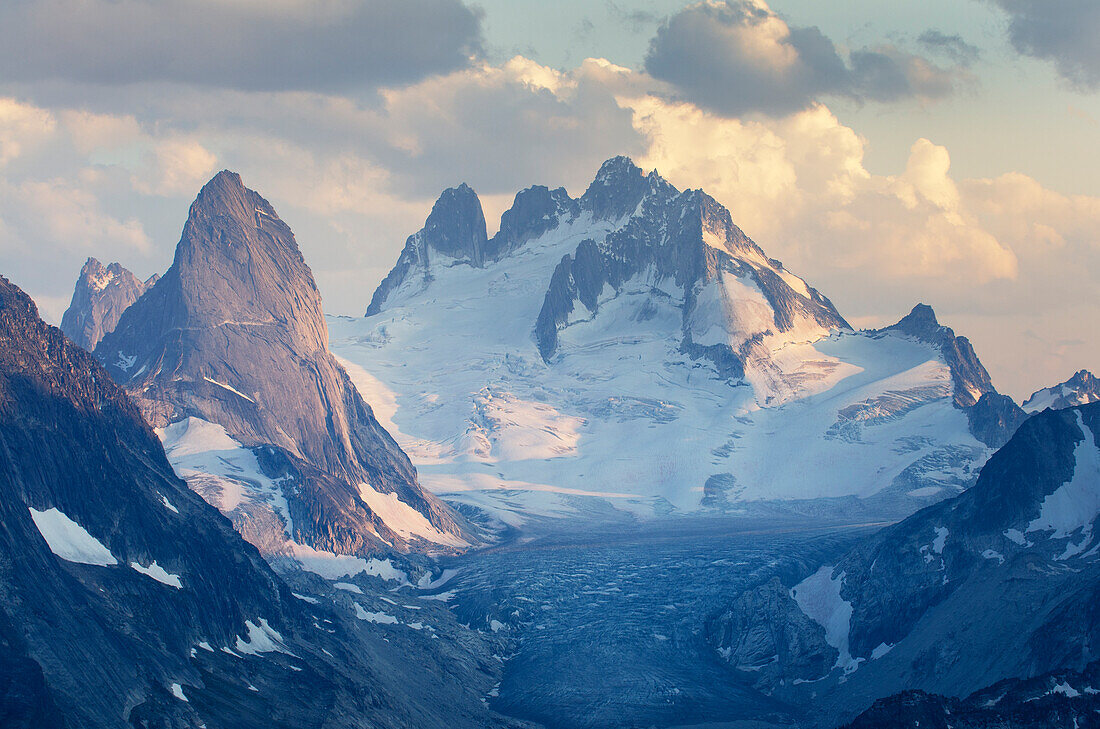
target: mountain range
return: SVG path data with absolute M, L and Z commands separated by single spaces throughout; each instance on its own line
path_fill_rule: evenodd
M 395 266 L 374 293 L 364 319 L 330 317 L 332 347 L 370 401 L 391 403 L 390 430 L 417 465 L 430 490 L 510 524 L 541 517 L 620 514 L 623 518 L 705 510 L 738 513 L 788 511 L 896 518 L 968 488 L 991 450 L 1004 443 L 1025 413 L 996 389 L 967 339 L 940 325 L 929 306 L 917 306 L 894 327 L 856 332 L 823 294 L 770 257 L 734 224 L 727 210 L 701 190 L 678 190 L 654 172 L 645 174 L 626 157 L 608 159 L 580 199 L 539 185 L 520 192 L 490 239 L 477 195 L 466 185 L 444 191 L 421 230 L 408 238 Z
M 291 232 L 267 201 L 244 186 L 237 174 L 222 171 L 203 187 L 192 205 L 171 268 L 122 315 L 116 327 L 96 345 L 95 354 L 115 380 L 123 385 L 165 442 L 170 457 L 207 499 L 224 510 L 256 545 L 269 552 L 294 551 L 299 547 L 336 554 L 356 554 L 388 549 L 407 550 L 412 543 L 423 541 L 441 550 L 469 546 L 459 517 L 418 484 L 416 471 L 328 351 L 327 331 L 317 287 Z
M 42 323 L 28 297 L 0 278 L 0 556 L 0 716 L 5 726 L 359 726 L 521 726 L 490 711 L 506 656 L 523 646 L 496 617 L 474 630 L 469 609 L 493 615 L 488 592 L 456 612 L 437 560 L 519 533 L 692 518 L 810 523 L 893 522 L 823 566 L 751 585 L 698 619 L 697 639 L 740 687 L 777 706 L 798 707 L 806 726 L 995 726 L 1090 721 L 1095 694 L 1100 493 L 1100 388 L 1087 370 L 1018 404 L 998 392 L 972 346 L 920 303 L 891 327 L 855 331 L 827 297 L 750 241 L 720 204 L 701 190 L 682 190 L 620 156 L 606 161 L 581 197 L 538 185 L 519 192 L 491 238 L 477 194 L 467 184 L 444 191 L 359 318 L 324 316 L 317 286 L 291 231 L 266 200 L 227 170 L 207 182 L 192 205 L 170 269 L 144 283 L 118 264 L 85 263 L 61 332 Z
M 175 475 L 154 432 L 125 392 L 115 385 L 94 357 L 42 322 L 30 297 L 0 277 L 0 605 L 0 723 L 5 727 L 317 727 L 517 726 L 489 712 L 481 700 L 495 679 L 494 646 L 425 601 L 412 624 L 381 619 L 388 589 L 363 578 L 357 593 L 343 591 L 308 573 L 297 578 L 294 592 L 227 520 Z
M 718 653 L 758 687 L 791 700 L 813 693 L 825 726 L 883 696 L 909 689 L 961 698 L 1005 679 L 1025 679 L 1061 669 L 1082 671 L 1099 658 L 1092 649 L 1100 638 L 1100 618 L 1095 609 L 1100 583 L 1100 530 L 1100 455 L 1095 434 L 1100 431 L 1100 403 L 1061 410 L 1046 410 L 1024 421 L 1010 441 L 987 461 L 974 485 L 964 493 L 924 509 L 865 540 L 845 556 L 789 588 L 775 581 L 742 595 L 711 624 L 711 636 Z

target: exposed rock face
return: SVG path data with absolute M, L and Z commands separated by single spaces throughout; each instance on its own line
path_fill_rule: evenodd
M 242 540 L 227 520 L 176 477 L 156 437 L 137 408 L 90 354 L 72 344 L 58 329 L 44 325 L 26 294 L 0 277 L 0 722 L 6 729 L 233 726 L 242 729 L 279 729 L 425 726 L 488 727 L 511 725 L 492 715 L 480 701 L 496 679 L 483 668 L 494 663 L 476 633 L 453 624 L 445 608 L 430 617 L 441 638 L 408 629 L 396 641 L 360 615 L 361 603 L 382 605 L 366 581 L 357 603 L 298 572 L 298 591 L 321 590 L 316 597 L 297 598 L 251 545 Z
M 461 262 L 476 266 L 484 264 L 488 242 L 485 221 L 479 199 L 471 188 L 463 184 L 458 187 L 445 190 L 435 204 L 422 230 L 409 237 L 396 265 L 376 290 L 367 311 L 368 316 L 378 310 L 393 290 L 410 279 L 420 278 L 425 283 L 430 280 L 429 266 L 436 255 L 449 262 Z
M 1006 678 L 1029 678 L 1052 670 L 1080 670 L 1097 657 L 1092 648 L 1100 639 L 1100 562 L 1096 559 L 1100 540 L 1100 454 L 1095 435 L 1100 432 L 1100 403 L 1062 411 L 1049 410 L 1025 420 L 1008 443 L 990 458 L 973 487 L 955 498 L 927 508 L 869 538 L 824 573 L 836 592 L 830 597 L 820 589 L 818 603 L 830 607 L 814 619 L 828 623 L 840 615 L 834 646 L 848 654 L 816 687 L 830 716 L 841 717 L 877 698 L 908 688 L 962 696 Z M 777 649 L 776 671 L 783 679 L 793 679 L 796 663 L 790 656 L 804 649 L 791 642 L 786 653 Z M 789 623 L 790 604 L 780 601 L 767 623 L 773 633 Z M 792 589 L 795 596 L 811 582 L 807 581 Z M 759 594 L 772 595 L 775 588 L 766 585 Z
M 529 240 L 539 237 L 558 226 L 561 222 L 575 219 L 580 212 L 580 203 L 570 197 L 565 189 L 560 187 L 552 190 L 544 186 L 537 185 L 518 192 L 511 208 L 502 215 L 499 230 L 488 243 L 488 256 L 490 260 L 497 260 L 517 249 Z
M 754 686 L 761 688 L 773 686 L 780 680 L 814 680 L 827 673 L 837 661 L 838 651 L 826 641 L 825 630 L 802 612 L 789 594 L 789 590 L 776 578 L 758 589 L 743 593 L 728 610 L 712 620 L 711 637 L 721 647 L 720 654 L 735 668 L 752 676 Z
M 965 409 L 967 415 L 971 433 L 979 440 L 992 448 L 999 448 L 1007 442 L 1028 415 L 1010 397 L 994 392 L 985 392 L 975 405 Z
M 949 365 L 953 382 L 953 401 L 956 407 L 966 412 L 972 434 L 989 447 L 998 448 L 1007 442 L 1026 415 L 1011 399 L 997 392 L 987 371 L 978 358 L 967 337 L 957 336 L 951 328 L 940 325 L 932 308 L 924 304 L 919 304 L 896 324 L 881 331 L 900 333 L 933 345 L 940 349 L 945 362 Z
M 654 172 L 646 176 L 626 158 L 618 157 L 606 162 L 578 204 L 597 221 L 635 215 L 601 242 L 583 241 L 572 255 L 564 257 L 552 276 L 535 329 L 540 352 L 549 361 L 558 348 L 558 334 L 580 307 L 593 316 L 598 314 L 600 299 L 612 297 L 632 279 L 649 276 L 683 291 L 683 350 L 693 357 L 710 359 L 724 376 L 735 379 L 745 376 L 745 362 L 751 362 L 766 372 L 771 354 L 766 339 L 850 328 L 827 298 L 784 271 L 781 264 L 771 259 L 734 225 L 726 208 L 701 191 L 679 192 Z M 757 296 L 761 301 L 738 300 L 738 295 Z M 756 305 L 757 311 L 748 312 L 743 309 Z
M 1023 410 L 1030 412 L 1036 412 L 1047 408 L 1062 409 L 1100 401 L 1100 381 L 1087 370 L 1080 370 L 1069 379 L 1061 384 L 1042 389 L 1034 393 L 1023 403 Z
M 63 316 L 60 329 L 82 348 L 92 352 L 103 336 L 113 330 L 124 311 L 158 280 L 159 276 L 155 274 L 143 282 L 115 261 L 105 267 L 97 259 L 89 257 L 83 266 L 75 287 L 71 303 Z
M 202 640 L 232 646 L 236 636 L 249 634 L 245 622 L 263 617 L 274 629 L 286 631 L 283 587 L 258 554 L 235 534 L 229 524 L 175 477 L 155 436 L 125 394 L 114 384 L 91 355 L 68 343 L 59 331 L 42 323 L 30 299 L 4 279 L 0 279 L 0 511 L 4 528 L 0 536 L 4 648 L 20 658 L 18 673 L 8 679 L 24 691 L 15 701 L 23 706 L 27 717 L 64 715 L 77 726 L 119 726 L 127 708 L 152 698 L 176 680 L 196 681 L 199 672 L 186 661 L 189 647 Z M 93 566 L 55 557 L 31 514 L 57 509 L 106 548 L 112 566 Z M 164 585 L 129 566 L 155 564 L 180 578 L 182 588 Z M 10 718 L 12 690 L 3 695 Z M 189 713 L 180 705 L 170 712 L 182 717 Z
M 327 348 L 328 336 L 317 289 L 290 230 L 266 200 L 243 185 L 238 175 L 224 170 L 206 184 L 193 204 L 171 267 L 152 289 L 124 313 L 116 329 L 99 344 L 95 355 L 136 400 L 153 426 L 160 427 L 191 417 L 222 426 L 231 437 L 256 451 L 268 475 L 279 480 L 290 511 L 289 537 L 313 547 L 343 553 L 358 553 L 391 545 L 402 550 L 416 540 L 367 505 L 367 495 L 422 514 L 438 530 L 443 547 L 464 544 L 451 510 L 419 487 L 413 465 L 375 417 Z
M 1016 412 L 997 396 L 970 412 L 993 385 L 966 340 L 939 326 L 930 310 L 919 308 L 899 326 L 882 331 L 853 331 L 828 298 L 769 256 L 736 226 L 727 210 L 701 190 L 678 190 L 655 171 L 647 174 L 623 156 L 606 161 L 585 193 L 574 200 L 564 190 L 536 186 L 520 192 L 501 219 L 500 232 L 483 245 L 480 204 L 468 187 L 445 191 L 421 230 L 409 238 L 396 265 L 375 292 L 364 320 L 331 319 L 334 351 L 384 383 L 410 433 L 397 436 L 414 457 L 431 463 L 432 489 L 445 489 L 472 507 L 522 511 L 524 500 L 502 495 L 500 481 L 519 493 L 531 484 L 639 497 L 641 510 L 736 509 L 768 500 L 783 509 L 897 518 L 969 487 L 987 456 L 1010 432 Z M 469 469 L 469 462 L 492 463 L 495 484 Z M 450 221 L 457 235 L 444 240 L 439 221 Z
M 921 691 L 909 691 L 876 701 L 874 705 L 848 724 L 844 729 L 1001 729 L 1006 726 L 1021 729 L 1048 729 L 1052 727 L 1095 727 L 1100 709 L 1100 696 L 1095 687 L 1100 684 L 1100 664 L 1093 662 L 1083 671 L 1057 671 L 1027 680 L 1011 679 L 1005 680 L 962 699 L 931 694 Z
M 910 313 L 885 331 L 896 331 L 939 346 L 951 368 L 954 384 L 954 402 L 960 409 L 974 406 L 984 393 L 995 391 L 988 373 L 977 357 L 967 337 L 957 336 L 951 328 L 940 325 L 932 308 L 924 304 L 917 304 Z

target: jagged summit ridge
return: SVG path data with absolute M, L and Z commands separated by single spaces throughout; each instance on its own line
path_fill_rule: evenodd
M 524 512 L 526 501 L 500 498 L 501 489 L 522 494 L 530 487 L 583 490 L 594 498 L 638 498 L 641 510 L 724 508 L 764 500 L 859 496 L 850 506 L 883 509 L 894 517 L 968 487 L 979 464 L 1015 424 L 1014 404 L 997 399 L 966 342 L 932 320 L 913 331 L 855 332 L 828 298 L 767 253 L 736 226 L 728 210 L 700 189 L 679 190 L 655 172 L 645 173 L 626 157 L 607 161 L 580 198 L 561 190 L 538 185 L 519 192 L 479 263 L 443 255 L 426 243 L 425 228 L 410 237 L 396 265 L 374 295 L 362 321 L 330 319 L 336 353 L 360 365 L 395 395 L 401 429 L 395 433 L 415 461 L 432 465 L 424 472 L 433 490 L 474 507 Z M 542 514 L 553 490 L 532 491 L 532 508 Z M 491 464 L 495 478 L 472 473 L 470 463 Z M 823 508 L 848 508 L 836 500 Z
M 681 312 L 680 348 L 694 358 L 709 360 L 726 378 L 744 378 L 747 361 L 769 371 L 770 347 L 780 340 L 810 341 L 834 329 L 851 329 L 829 300 L 769 257 L 736 226 L 726 208 L 700 190 L 679 191 L 654 171 L 646 174 L 626 156 L 606 160 L 581 198 L 573 200 L 562 188 L 531 187 L 518 193 L 512 207 L 502 215 L 499 233 L 483 245 L 483 216 L 475 193 L 465 185 L 445 191 L 433 208 L 423 229 L 409 238 L 399 260 L 372 297 L 367 316 L 381 312 L 389 301 L 424 290 L 433 280 L 433 256 L 440 256 L 437 265 L 488 266 L 506 256 L 517 255 L 528 241 L 566 225 L 591 227 L 591 236 L 563 256 L 548 280 L 543 306 L 532 325 L 540 353 L 548 363 L 557 354 L 561 332 L 570 326 L 571 317 L 596 317 L 605 288 L 618 295 L 628 283 L 644 275 L 652 278 L 654 292 L 671 285 Z M 761 374 L 761 383 L 775 381 L 776 372 Z
M 925 304 L 918 304 L 896 324 L 881 331 L 901 333 L 939 347 L 951 368 L 954 384 L 954 399 L 958 408 L 967 408 L 975 406 L 985 393 L 995 392 L 989 373 L 981 363 L 968 339 L 962 336 L 956 336 L 952 328 L 940 325 L 932 308 Z
M 1060 409 L 1082 405 L 1100 401 L 1100 381 L 1090 371 L 1083 369 L 1077 372 L 1070 378 L 1064 382 L 1048 388 L 1044 388 L 1032 394 L 1023 404 L 1023 410 L 1030 412 L 1037 412 L 1047 408 Z
M 193 418 L 220 427 L 243 447 L 255 449 L 266 474 L 294 487 L 281 489 L 288 496 L 284 512 L 267 520 L 285 526 L 287 537 L 316 548 L 352 554 L 387 547 L 403 548 L 420 537 L 406 530 L 400 534 L 384 522 L 385 500 L 392 498 L 431 525 L 419 531 L 453 546 L 464 543 L 451 511 L 419 487 L 415 470 L 328 351 L 328 334 L 319 292 L 291 231 L 262 196 L 245 187 L 238 175 L 224 170 L 203 187 L 191 208 L 171 267 L 150 291 L 124 313 L 116 330 L 99 344 L 95 354 L 136 399 L 152 423 L 161 428 Z M 164 432 L 182 438 L 204 431 L 180 427 Z M 263 544 L 278 545 L 280 540 L 267 538 Z
M 155 274 L 143 282 L 117 262 L 113 262 L 106 266 L 94 257 L 89 257 L 84 264 L 74 288 L 72 300 L 62 319 L 61 329 L 74 343 L 91 352 L 106 333 L 112 331 L 125 309 L 135 301 L 158 280 L 159 276 Z

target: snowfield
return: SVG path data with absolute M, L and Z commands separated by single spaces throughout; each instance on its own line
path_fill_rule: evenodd
M 411 276 L 390 294 L 381 313 L 365 318 L 329 317 L 330 347 L 418 469 L 423 485 L 451 501 L 477 506 L 514 527 L 532 516 L 570 517 L 607 509 L 642 517 L 714 507 L 736 510 L 754 502 L 884 496 L 905 513 L 967 487 L 990 451 L 970 435 L 966 415 L 952 406 L 951 372 L 936 347 L 902 335 L 832 331 L 807 325 L 767 338 L 768 357 L 748 362 L 744 382 L 727 382 L 704 360 L 693 360 L 680 351 L 682 290 L 651 272 L 603 293 L 597 316 L 578 305 L 559 337 L 559 349 L 548 365 L 540 356 L 533 333 L 549 279 L 557 263 L 587 237 L 598 240 L 616 226 L 582 214 L 481 268 L 433 254 L 426 277 Z M 701 293 L 704 301 L 689 324 L 701 344 L 747 336 L 770 325 L 772 314 L 753 282 L 728 275 Z M 801 290 L 806 284 L 781 268 L 779 272 Z

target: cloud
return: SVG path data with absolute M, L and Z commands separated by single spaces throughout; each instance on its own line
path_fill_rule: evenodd
M 1020 53 L 1053 62 L 1059 74 L 1072 84 L 1086 91 L 1100 89 L 1100 44 L 1096 43 L 1100 35 L 1100 4 L 1093 0 L 1060 0 L 1053 2 L 1046 0 L 991 0 L 1009 14 L 1009 39 L 1016 50 Z
M 405 83 L 465 66 L 481 46 L 480 15 L 457 0 L 174 0 L 13 0 L 0 5 L 0 62 L 6 81 L 32 82 L 51 79 L 106 85 L 146 82 L 174 82 L 241 89 L 372 88 L 381 85 Z
M 1064 345 L 1064 353 L 1036 361 L 1017 373 L 1023 332 L 1030 328 L 1061 341 L 1073 339 L 1072 323 L 1100 318 L 1093 282 L 1100 279 L 1100 198 L 1060 194 L 1019 173 L 970 180 L 952 171 L 950 150 L 929 140 L 913 139 L 905 165 L 873 173 L 863 164 L 867 142 L 819 102 L 787 115 L 733 118 L 669 96 L 667 86 L 648 75 L 593 58 L 570 70 L 557 70 L 519 56 L 499 65 L 479 64 L 380 92 L 375 100 L 315 91 L 256 91 L 190 86 L 157 95 L 144 88 L 117 87 L 73 107 L 0 98 L 0 150 L 16 150 L 0 168 L 0 245 L 5 271 L 44 302 L 68 296 L 83 256 L 117 259 L 143 277 L 167 267 L 191 198 L 214 168 L 232 168 L 272 203 L 294 231 L 332 313 L 361 313 L 375 285 L 392 266 L 407 235 L 419 228 L 442 188 L 466 181 L 479 191 L 491 219 L 507 206 L 516 191 L 531 184 L 563 185 L 578 196 L 605 158 L 624 152 L 682 187 L 704 188 L 731 209 L 734 220 L 767 251 L 826 294 L 854 321 L 880 324 L 897 319 L 917 301 L 932 303 L 945 321 L 976 340 L 987 365 L 1017 394 L 1058 379 L 1100 358 L 1100 341 Z
M 43 142 L 55 132 L 57 124 L 53 115 L 47 110 L 9 98 L 0 97 L 0 167 Z
M 892 176 L 871 175 L 862 164 L 864 142 L 822 105 L 778 121 L 757 122 L 721 119 L 688 104 L 670 103 L 651 97 L 633 101 L 638 128 L 651 140 L 644 166 L 655 167 L 679 185 L 701 186 L 730 207 L 734 219 L 767 250 L 804 271 L 816 271 L 824 291 L 850 288 L 855 280 L 865 280 L 860 289 L 872 297 L 895 297 L 902 291 L 917 299 L 922 291 L 1014 278 L 1018 272 L 1014 253 L 983 228 L 961 198 L 955 181 L 950 177 L 948 150 L 922 139 L 913 144 L 905 171 Z
M 932 52 L 941 54 L 962 65 L 968 66 L 977 60 L 980 54 L 978 47 L 967 42 L 959 34 L 947 34 L 935 29 L 930 29 L 925 31 L 918 37 L 918 41 L 927 49 Z
M 151 150 L 145 154 L 142 167 L 133 177 L 133 188 L 143 194 L 169 197 L 193 195 L 217 170 L 217 157 L 196 140 L 184 137 L 170 137 L 156 142 Z
M 782 115 L 805 109 L 822 97 L 836 96 L 865 101 L 894 101 L 907 98 L 935 99 L 951 93 L 961 73 L 960 69 L 942 69 L 926 59 L 889 45 L 854 50 L 846 63 L 831 40 L 814 27 L 804 28 L 790 26 L 761 0 L 706 0 L 689 6 L 672 16 L 658 29 L 645 58 L 645 69 L 654 77 L 672 84 L 680 98 L 729 117 L 757 111 L 772 115 Z

